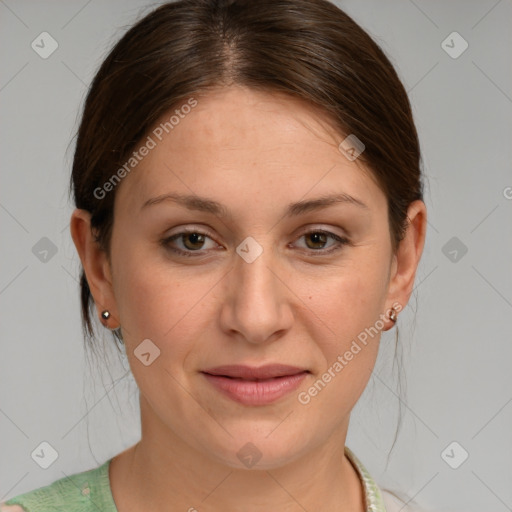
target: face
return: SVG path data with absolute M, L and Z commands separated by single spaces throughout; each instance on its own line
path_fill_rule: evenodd
M 331 129 L 319 113 L 297 99 L 235 87 L 196 97 L 197 104 L 166 133 L 152 132 L 155 145 L 117 187 L 111 248 L 111 290 L 102 292 L 102 299 L 120 323 L 132 371 L 140 389 L 143 425 L 176 437 L 215 460 L 234 467 L 243 467 L 237 453 L 251 441 L 262 455 L 257 467 L 274 468 L 307 453 L 337 434 L 346 433 L 350 412 L 367 384 L 377 356 L 380 332 L 393 324 L 383 316 L 396 301 L 403 307 L 409 295 L 392 280 L 398 266 L 391 248 L 386 197 L 358 160 L 350 161 L 337 147 L 345 137 Z M 277 363 L 305 370 L 294 389 L 266 403 L 246 403 L 225 394 L 202 372 L 223 365 L 244 365 L 255 367 Z M 355 198 L 315 207 L 315 199 L 344 195 Z M 167 194 L 191 196 L 197 200 L 183 203 L 163 196 Z

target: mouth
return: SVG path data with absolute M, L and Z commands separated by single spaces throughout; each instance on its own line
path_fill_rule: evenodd
M 289 365 L 268 365 L 259 368 L 237 365 L 229 365 L 205 370 L 201 372 L 210 384 L 223 395 L 239 403 L 252 406 L 269 404 L 274 402 L 295 390 L 311 371 Z
M 283 377 L 291 376 L 306 372 L 309 373 L 309 370 L 294 366 L 279 364 L 270 364 L 260 367 L 254 367 L 243 365 L 226 365 L 208 369 L 202 372 L 211 375 L 244 380 L 257 381 L 266 380 Z

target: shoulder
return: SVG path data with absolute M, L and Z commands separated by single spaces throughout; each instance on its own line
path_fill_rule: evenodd
M 380 487 L 370 474 L 359 458 L 345 445 L 345 453 L 356 469 L 360 477 L 365 490 L 366 500 L 368 506 L 368 510 L 384 512 L 429 512 L 419 506 L 415 501 L 410 499 L 402 492 L 390 489 Z
M 15 496 L 0 504 L 0 512 L 67 512 L 71 510 L 75 512 L 96 512 L 100 509 L 104 512 L 117 512 L 111 493 L 108 469 L 110 459 L 99 467 L 64 477 L 46 486 Z

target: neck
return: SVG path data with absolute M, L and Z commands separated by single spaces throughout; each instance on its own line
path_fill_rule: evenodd
M 364 511 L 364 492 L 356 471 L 344 453 L 346 431 L 333 433 L 325 443 L 299 456 L 292 461 L 271 469 L 239 469 L 226 465 L 185 442 L 162 423 L 144 420 L 145 415 L 141 409 L 142 425 L 142 436 L 139 442 L 113 459 L 110 470 L 111 487 L 118 512 L 135 512 L 151 509 L 157 510 L 214 512 L 228 510 L 243 510 L 247 512 L 261 512 L 271 510 L 279 510 L 283 512 L 314 510 L 319 512 Z

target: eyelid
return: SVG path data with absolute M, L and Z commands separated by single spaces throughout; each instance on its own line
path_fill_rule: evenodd
M 340 228 L 341 233 L 337 233 L 333 231 L 335 228 L 334 226 L 318 225 L 311 225 L 311 224 L 299 229 L 297 236 L 302 236 L 309 233 L 314 232 L 323 232 L 327 234 L 330 234 L 338 236 L 342 238 L 348 238 L 349 237 L 348 233 Z
M 302 251 L 314 256 L 325 256 L 340 251 L 346 245 L 352 245 L 350 238 L 344 234 L 338 234 L 324 227 L 317 227 L 309 225 L 301 229 L 294 239 L 294 243 L 303 236 L 313 233 L 322 233 L 335 242 L 332 247 L 325 249 L 318 249 L 298 248 Z M 189 257 L 193 256 L 200 257 L 206 252 L 212 251 L 210 249 L 188 250 L 178 249 L 171 246 L 171 242 L 180 238 L 183 234 L 192 233 L 208 237 L 215 243 L 220 246 L 211 233 L 209 229 L 201 227 L 201 228 L 186 226 L 161 240 L 161 245 L 165 248 L 181 256 Z
M 177 257 L 194 258 L 194 257 L 199 258 L 209 253 L 213 250 L 217 250 L 222 247 L 215 239 L 209 228 L 203 226 L 199 227 L 188 225 L 183 227 L 179 227 L 172 233 L 161 239 L 159 243 L 165 250 L 175 254 Z M 173 247 L 172 242 L 180 239 L 184 234 L 188 234 L 190 233 L 199 234 L 208 238 L 218 246 L 213 249 L 200 249 L 195 251 L 189 250 L 184 250 L 179 248 Z
M 352 243 L 348 236 L 344 234 L 339 234 L 334 232 L 329 229 L 311 226 L 309 226 L 303 230 L 302 229 L 296 237 L 296 240 L 301 238 L 305 235 L 313 233 L 320 233 L 324 234 L 336 242 L 333 246 L 327 249 L 320 249 L 316 250 L 304 248 L 301 249 L 309 253 L 309 254 L 321 256 L 336 252 L 342 249 L 346 245 L 352 245 Z
M 209 238 L 219 246 L 221 245 L 216 240 L 209 229 L 207 228 L 184 227 L 173 233 L 164 237 L 162 241 L 164 243 L 174 239 L 174 240 L 179 239 L 181 235 L 186 234 L 190 234 L 190 233 L 202 235 Z M 200 252 L 200 250 L 196 251 L 187 251 L 190 252 Z

